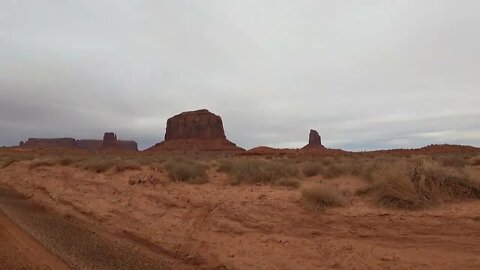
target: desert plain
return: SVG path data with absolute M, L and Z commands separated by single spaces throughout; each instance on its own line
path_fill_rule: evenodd
M 246 151 L 225 139 L 221 119 L 202 110 L 182 114 L 181 121 L 169 121 L 164 142 L 144 151 L 114 147 L 115 141 L 97 149 L 86 149 L 48 144 L 0 148 L 0 269 L 480 269 L 480 149 L 470 146 L 448 145 L 431 145 L 423 148 L 362 152 L 350 152 L 324 147 L 317 132 L 311 130 L 308 143 L 303 149 L 281 149 L 259 147 Z

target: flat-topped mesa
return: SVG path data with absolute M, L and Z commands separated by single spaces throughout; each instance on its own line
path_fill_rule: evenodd
M 76 146 L 76 142 L 74 138 L 29 138 L 28 140 L 24 142 L 20 142 L 19 146 L 24 147 L 46 147 L 50 148 L 63 147 L 71 147 L 75 148 Z
M 309 143 L 301 149 L 307 150 L 324 149 L 325 149 L 321 142 L 321 138 L 319 134 L 316 130 L 310 130 L 309 137 Z
M 116 134 L 112 132 L 106 132 L 103 137 L 103 141 L 101 141 L 101 148 L 106 149 L 113 149 L 128 150 L 132 150 L 137 151 L 138 149 L 137 143 L 134 141 L 128 141 L 118 140 Z
M 168 119 L 166 128 L 165 139 L 163 142 L 157 144 L 148 150 L 179 151 L 220 151 L 233 152 L 244 151 L 244 149 L 238 147 L 233 143 L 226 139 L 223 124 L 221 117 L 212 113 L 205 109 L 202 110 L 183 112 Z
M 223 123 L 221 117 L 212 113 L 207 110 L 201 110 L 186 112 L 174 116 L 167 120 L 167 124 L 165 136 L 165 140 L 180 139 L 227 139 L 224 132 Z
M 25 142 L 21 141 L 19 145 L 21 147 L 33 147 L 56 148 L 61 148 L 66 147 L 83 149 L 88 150 L 116 149 L 121 150 L 132 150 L 137 151 L 138 149 L 137 143 L 134 141 L 126 141 L 118 140 L 116 134 L 109 132 L 104 134 L 103 140 L 96 140 L 88 139 L 76 140 L 73 138 L 30 138 Z

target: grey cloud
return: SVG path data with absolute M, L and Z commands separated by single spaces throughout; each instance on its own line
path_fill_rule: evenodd
M 310 128 L 319 129 L 327 146 L 356 150 L 397 147 L 412 147 L 432 143 L 455 143 L 479 145 L 478 121 L 480 98 L 478 94 L 480 59 L 480 33 L 479 1 L 469 0 L 460 2 L 424 0 L 420 1 L 203 1 L 67 1 L 63 0 L 29 1 L 0 0 L 0 145 L 11 145 L 30 136 L 73 136 L 84 138 L 97 138 L 106 130 L 117 131 L 122 138 L 137 140 L 143 149 L 162 139 L 167 118 L 182 111 L 207 108 L 223 117 L 227 135 L 232 141 L 247 148 L 259 145 L 301 147 L 305 142 Z

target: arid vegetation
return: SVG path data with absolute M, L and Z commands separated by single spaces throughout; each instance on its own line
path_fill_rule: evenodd
M 299 175 L 298 168 L 287 159 L 272 160 L 258 159 L 238 159 L 234 160 L 224 161 L 219 165 L 219 171 L 223 172 L 229 175 L 232 183 L 234 184 L 247 183 L 278 183 L 281 185 L 294 186 L 297 184 L 292 184 L 291 178 Z M 290 181 L 286 180 L 290 178 Z
M 324 209 L 322 208 L 333 206 L 345 206 L 347 203 L 347 199 L 345 195 L 340 191 L 336 188 L 332 186 L 327 184 L 322 184 L 324 185 L 319 185 L 302 191 L 302 198 L 307 206 L 317 210 Z
M 456 200 L 480 198 L 480 180 L 479 176 L 480 156 L 473 154 L 413 155 L 406 156 L 396 155 L 350 155 L 336 156 L 257 158 L 243 157 L 220 157 L 213 155 L 183 155 L 179 156 L 130 154 L 120 155 L 104 153 L 92 154 L 83 152 L 66 154 L 46 152 L 3 154 L 0 158 L 0 167 L 4 169 L 18 162 L 25 162 L 30 170 L 44 167 L 59 166 L 69 166 L 96 173 L 108 172 L 121 173 L 128 171 L 152 170 L 161 173 L 165 173 L 172 181 L 199 184 L 207 183 L 209 179 L 208 168 L 213 167 L 216 171 L 226 174 L 229 183 L 234 185 L 247 184 L 283 186 L 294 189 L 300 188 L 306 179 L 324 179 L 314 187 L 302 188 L 302 197 L 305 204 L 319 208 L 334 206 L 343 206 L 348 199 L 330 183 L 335 183 L 335 178 L 349 175 L 361 179 L 366 183 L 366 188 L 357 191 L 357 195 L 371 200 L 381 207 L 388 207 L 408 209 L 421 209 Z
M 456 162 L 451 166 L 446 166 L 436 161 L 429 159 L 421 159 L 408 162 L 401 161 L 388 165 L 384 164 L 375 171 L 372 176 L 372 183 L 371 192 L 375 195 L 378 202 L 383 205 L 402 208 L 423 208 L 427 206 L 456 199 L 480 198 L 480 182 L 478 178 L 478 174 L 471 170 L 458 167 Z
M 169 177 L 174 181 L 185 182 L 193 184 L 202 184 L 208 182 L 208 178 L 206 172 L 206 166 L 197 162 L 191 161 L 183 161 L 179 160 L 175 162 L 173 161 L 168 162 L 165 166 L 167 172 Z
M 205 269 L 215 269 L 219 261 L 205 256 L 200 246 L 208 243 L 210 253 L 240 269 L 248 269 L 262 260 L 279 260 L 291 269 L 298 265 L 289 258 L 293 255 L 317 269 L 317 262 L 330 260 L 328 265 L 354 269 L 361 262 L 362 269 L 374 268 L 380 264 L 396 269 L 407 269 L 429 260 L 427 254 L 416 264 L 406 260 L 392 259 L 392 250 L 402 258 L 410 258 L 421 249 L 428 237 L 428 249 L 435 247 L 441 251 L 454 248 L 454 253 L 469 256 L 479 251 L 470 249 L 477 240 L 468 237 L 478 231 L 480 188 L 480 154 L 471 154 L 405 155 L 361 153 L 334 155 L 309 155 L 245 156 L 241 155 L 134 153 L 67 151 L 0 151 L 0 185 L 20 191 L 30 201 L 37 201 L 71 218 L 90 220 L 114 234 L 126 231 L 126 235 L 153 246 L 158 246 L 182 262 L 205 262 Z M 268 254 L 263 257 L 252 256 L 243 252 L 252 249 L 259 254 Z M 415 244 L 415 248 L 405 250 L 405 241 Z M 277 256 L 268 252 L 273 249 L 281 253 Z M 350 265 L 342 259 L 352 257 Z M 452 263 L 449 269 L 455 269 L 458 264 Z M 431 268 L 438 269 L 437 265 L 430 263 Z M 375 246 L 373 256 L 370 246 Z

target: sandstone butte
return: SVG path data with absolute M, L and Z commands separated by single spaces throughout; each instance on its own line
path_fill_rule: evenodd
M 290 156 L 313 155 L 338 155 L 343 154 L 348 152 L 338 149 L 330 149 L 323 146 L 321 142 L 321 138 L 319 134 L 316 130 L 310 130 L 309 137 L 309 141 L 307 145 L 300 149 L 276 148 L 269 147 L 265 146 L 261 146 L 253 148 L 247 151 L 241 155 L 252 156 L 283 156 L 285 155 Z
M 199 151 L 242 152 L 246 150 L 237 146 L 226 138 L 221 117 L 212 113 L 205 109 L 202 110 L 183 112 L 168 119 L 166 127 L 165 140 L 148 149 L 148 151 Z
M 20 142 L 19 147 L 29 147 L 52 148 L 76 148 L 88 150 L 116 149 L 121 150 L 132 150 L 137 151 L 138 149 L 137 143 L 134 141 L 128 141 L 118 140 L 116 134 L 110 132 L 106 132 L 104 136 L 103 140 L 77 140 L 73 138 L 30 138 L 24 142 Z
M 302 148 L 302 150 L 321 150 L 325 149 L 321 142 L 321 138 L 319 134 L 316 130 L 310 130 L 309 137 L 309 141 L 307 145 Z

